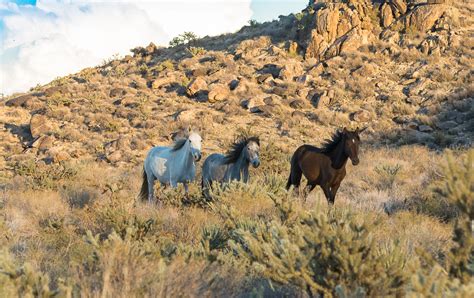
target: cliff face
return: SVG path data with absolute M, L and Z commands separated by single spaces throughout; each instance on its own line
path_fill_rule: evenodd
M 305 50 L 305 58 L 313 57 L 322 60 L 337 56 L 344 52 L 348 53 L 355 50 L 362 45 L 371 44 L 378 40 L 388 41 L 400 45 L 403 41 L 403 34 L 427 34 L 423 41 L 416 46 L 425 53 L 431 53 L 444 50 L 448 47 L 454 47 L 459 45 L 456 29 L 459 29 L 459 12 L 449 1 L 437 0 L 419 2 L 415 1 L 395 0 L 372 1 L 366 0 L 354 0 L 350 1 L 337 1 L 319 2 L 306 9 L 307 14 L 299 25 L 301 32 L 299 42 Z

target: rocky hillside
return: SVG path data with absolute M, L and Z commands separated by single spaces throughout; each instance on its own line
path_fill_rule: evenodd
M 46 85 L 34 87 L 28 92 L 7 97 L 1 101 L 0 166 L 3 178 L 11 177 L 10 166 L 19 160 L 33 157 L 46 163 L 70 160 L 92 160 L 120 165 L 141 163 L 146 150 L 152 145 L 169 143 L 174 132 L 189 125 L 202 131 L 204 138 L 204 153 L 219 150 L 232 139 L 238 130 L 249 130 L 261 136 L 265 143 L 275 143 L 285 154 L 302 142 L 317 143 L 341 126 L 369 126 L 369 134 L 365 141 L 376 145 L 420 143 L 436 149 L 452 146 L 471 146 L 474 132 L 473 57 L 474 35 L 473 5 L 467 1 L 348 0 L 344 1 L 318 1 L 301 12 L 290 16 L 282 16 L 276 21 L 243 27 L 238 33 L 192 40 L 184 40 L 173 47 L 161 48 L 153 44 L 133 49 L 131 55 L 106 61 L 102 64 L 56 80 Z

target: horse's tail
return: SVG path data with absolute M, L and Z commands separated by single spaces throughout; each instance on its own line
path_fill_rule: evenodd
M 143 201 L 148 199 L 149 194 L 148 189 L 148 178 L 145 169 L 143 169 L 143 180 L 140 192 L 138 198 L 140 199 L 138 200 L 143 200 Z
M 292 185 L 296 187 L 299 187 L 302 176 L 302 171 L 299 165 L 298 160 L 304 148 L 305 147 L 301 147 L 296 150 L 291 159 L 291 164 L 290 173 L 286 187 L 286 189 L 289 189 Z

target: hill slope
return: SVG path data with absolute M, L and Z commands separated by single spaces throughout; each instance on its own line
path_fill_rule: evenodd
M 418 276 L 437 274 L 450 280 L 447 288 L 468 291 L 454 281 L 460 275 L 443 275 L 439 266 L 449 269 L 450 250 L 461 242 L 452 239 L 453 225 L 462 209 L 452 193 L 433 191 L 450 172 L 440 175 L 446 148 L 453 148 L 457 164 L 471 147 L 474 135 L 474 95 L 473 91 L 474 39 L 473 5 L 463 1 L 383 1 L 351 0 L 317 3 L 296 14 L 282 17 L 277 21 L 247 26 L 234 34 L 179 41 L 175 47 L 159 48 L 152 44 L 131 50 L 133 55 L 111 59 L 99 65 L 4 99 L 0 102 L 0 181 L 2 189 L 0 226 L 5 227 L 0 242 L 13 254 L 0 262 L 0 268 L 12 268 L 27 261 L 33 266 L 33 278 L 40 280 L 42 272 L 50 277 L 49 288 L 62 290 L 62 277 L 66 289 L 93 295 L 226 295 L 305 295 L 318 292 L 336 293 L 338 284 L 353 292 L 360 286 L 370 295 L 404 294 L 429 287 L 410 283 Z M 201 131 L 204 156 L 226 150 L 237 135 L 248 131 L 261 138 L 262 166 L 253 172 L 250 186 L 234 186 L 209 206 L 202 198 L 197 184 L 191 186 L 191 196 L 183 201 L 182 189 L 159 191 L 159 199 L 166 203 L 163 209 L 134 202 L 140 185 L 142 162 L 151 146 L 168 144 L 187 126 Z M 290 264 L 266 263 L 255 250 L 246 250 L 247 245 L 274 240 L 269 234 L 303 246 L 288 248 L 292 255 L 307 256 L 299 235 L 324 230 L 327 223 L 338 237 L 347 232 L 355 244 L 370 242 L 355 230 L 337 230 L 339 220 L 365 224 L 375 247 L 365 248 L 376 275 L 393 270 L 393 275 L 379 278 L 387 284 L 374 284 L 354 273 L 357 281 L 338 273 L 311 271 L 313 283 L 293 272 L 280 277 L 278 267 L 289 268 Z M 362 138 L 361 166 L 349 168 L 336 201 L 336 210 L 328 211 L 319 189 L 307 201 L 282 191 L 288 172 L 290 155 L 302 143 L 318 144 L 340 127 L 368 127 Z M 0 279 L 10 289 L 27 282 L 19 273 L 18 278 Z M 413 249 L 423 249 L 437 263 L 430 263 Z M 384 257 L 395 255 L 390 262 L 377 261 L 376 255 L 382 251 Z M 318 234 L 328 246 L 332 241 L 329 234 Z M 337 260 L 317 260 L 322 267 Z M 276 288 L 269 287 L 264 278 L 277 282 Z M 467 160 L 465 172 L 472 172 L 472 161 Z M 266 236 L 252 238 L 256 230 Z M 306 226 L 294 218 L 305 218 Z M 420 259 L 430 267 L 419 266 Z M 304 264 L 304 256 L 295 263 Z

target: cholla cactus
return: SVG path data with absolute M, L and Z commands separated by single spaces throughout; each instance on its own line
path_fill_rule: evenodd
M 377 295 L 400 294 L 403 290 L 403 286 L 408 277 L 405 267 L 405 257 L 400 252 L 396 245 L 382 249 L 376 246 L 371 236 L 371 223 L 360 222 L 348 212 L 331 210 L 329 214 L 314 212 L 307 214 L 303 220 L 289 227 L 275 221 L 265 225 L 260 225 L 253 231 L 239 229 L 235 232 L 240 234 L 240 241 L 230 241 L 230 246 L 240 255 L 248 259 L 270 279 L 283 284 L 291 283 L 299 286 L 310 294 L 319 293 L 330 296 L 337 295 L 336 289 L 352 292 L 364 292 L 371 296 Z
M 474 274 L 474 233 L 473 229 L 474 217 L 474 172 L 473 168 L 474 156 L 474 149 L 468 151 L 467 156 L 461 164 L 456 163 L 453 159 L 452 155 L 448 154 L 448 161 L 445 170 L 446 175 L 444 185 L 440 190 L 458 207 L 460 214 L 456 222 L 453 239 L 456 244 L 452 249 L 448 257 L 449 263 L 449 274 L 459 279 L 463 282 L 467 282 L 473 278 Z
M 15 296 L 22 297 L 71 297 L 71 287 L 66 285 L 62 280 L 58 281 L 59 285 L 57 290 L 50 289 L 49 284 L 50 280 L 49 276 L 40 272 L 35 270 L 32 266 L 27 263 L 21 266 L 17 265 L 11 255 L 6 251 L 2 251 L 0 254 L 0 297 L 11 297 Z

